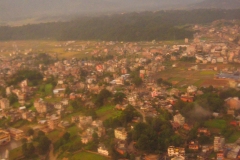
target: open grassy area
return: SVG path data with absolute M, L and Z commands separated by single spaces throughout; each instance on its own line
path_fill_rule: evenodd
M 239 131 L 235 131 L 237 132 L 234 132 L 231 136 L 227 138 L 227 142 L 229 143 L 233 143 L 238 139 L 240 138 L 240 132 Z
M 18 120 L 18 121 L 11 125 L 11 127 L 17 128 L 21 128 L 20 127 L 28 125 L 30 123 L 26 120 Z
M 52 93 L 53 88 L 52 84 L 46 84 L 45 87 L 45 92 L 47 95 L 51 95 Z
M 75 111 L 77 112 L 73 112 L 64 117 L 63 120 L 65 120 L 70 121 L 73 116 L 79 116 L 84 114 L 80 111 Z
M 23 148 L 19 147 L 17 148 L 16 148 L 12 150 L 10 150 L 9 155 L 9 160 L 15 160 L 23 155 L 22 153 L 22 149 Z
M 62 137 L 60 136 L 64 133 L 58 130 L 55 130 L 51 132 L 47 135 L 49 139 L 53 142 L 55 142 L 60 138 L 58 137 Z
M 67 129 L 67 132 L 69 132 L 71 136 L 71 137 L 77 135 L 79 130 L 79 128 L 75 125 L 70 127 Z
M 107 119 L 111 117 L 115 117 L 121 114 L 121 111 L 116 110 L 114 107 L 115 106 L 108 105 L 110 106 L 104 106 L 98 109 L 96 112 L 98 116 L 101 120 L 103 120 Z
M 203 70 L 205 71 L 201 71 L 200 74 L 201 75 L 213 75 L 217 74 L 217 72 L 212 70 Z
M 209 120 L 204 123 L 205 126 L 210 129 L 222 129 L 226 127 L 227 123 L 225 120 L 219 119 L 212 119 L 214 120 Z
M 108 160 L 108 158 L 97 154 L 86 152 L 79 152 L 81 153 L 74 154 L 68 158 L 70 159 L 68 160 L 72 159 L 70 160 Z

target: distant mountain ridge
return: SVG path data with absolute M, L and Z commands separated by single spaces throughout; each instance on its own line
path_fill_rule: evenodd
M 204 8 L 206 9 L 210 8 L 225 9 L 239 9 L 240 7 L 240 0 L 204 0 L 204 1 L 190 5 L 190 8 Z
M 207 8 L 216 8 L 231 9 L 240 8 L 240 0 L 0 0 L 0 25 L 7 24 L 10 22 L 14 22 L 24 20 L 23 24 L 32 23 L 31 21 L 25 21 L 28 20 L 33 20 L 37 22 L 41 22 L 65 20 L 71 20 L 71 18 L 79 16 L 109 14 L 127 12 L 132 12 L 153 11 L 175 9 L 184 9 Z
M 174 9 L 183 7 L 197 2 L 201 2 L 203 0 L 0 0 L 0 21 L 7 20 L 11 19 L 12 20 L 23 18 L 27 18 L 43 16 L 71 15 L 88 14 L 110 13 L 123 12 L 146 11 L 158 10 L 167 9 Z

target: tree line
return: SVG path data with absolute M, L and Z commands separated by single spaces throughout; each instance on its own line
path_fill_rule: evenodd
M 133 13 L 112 15 L 111 16 L 89 17 L 84 17 L 67 22 L 56 22 L 36 24 L 12 27 L 8 26 L 4 26 L 0 27 L 0 40 L 4 41 L 7 40 L 31 40 L 42 39 L 65 40 L 96 40 L 119 41 L 138 41 L 161 40 L 176 40 L 186 38 L 192 38 L 193 32 L 187 27 L 175 27 L 178 26 L 188 24 L 205 23 L 209 23 L 215 20 L 224 19 L 230 20 L 233 19 L 239 19 L 240 9 L 230 10 L 198 9 L 200 10 L 176 10 L 152 12 Z

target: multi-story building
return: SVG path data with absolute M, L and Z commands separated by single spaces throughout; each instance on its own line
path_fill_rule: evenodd
M 45 101 L 44 103 L 43 99 L 39 99 L 34 101 L 34 106 L 36 109 L 38 113 L 45 113 L 49 111 L 49 106 Z
M 184 125 L 185 121 L 185 118 L 179 113 L 173 117 L 174 122 L 176 122 L 180 125 L 182 125 L 180 126 Z
M 51 117 L 48 121 L 48 127 L 52 130 L 53 130 L 57 127 L 60 122 L 60 118 L 58 117 Z
M 127 138 L 127 130 L 126 132 L 125 128 L 121 127 L 117 128 L 114 130 L 115 139 L 116 138 L 122 140 L 126 140 Z
M 6 109 L 10 107 L 10 103 L 8 99 L 6 98 L 2 98 L 0 101 L 0 106 L 2 109 Z
M 23 137 L 24 139 L 24 132 L 21 130 L 13 128 L 9 128 L 8 130 L 11 136 L 14 140 L 18 140 L 17 141 L 22 139 Z
M 11 138 L 9 132 L 3 131 L 5 130 L 0 130 L 0 145 L 3 145 L 9 142 L 10 142 Z
M 185 148 L 177 147 L 173 146 L 169 146 L 168 149 L 168 155 L 169 157 L 178 156 L 184 156 L 185 154 Z
M 214 150 L 215 152 L 222 151 L 225 144 L 225 138 L 221 137 L 214 137 L 214 145 L 213 143 Z
M 79 123 L 83 125 L 87 125 L 92 123 L 92 117 L 90 116 L 80 116 L 79 119 Z
M 26 93 L 21 92 L 17 95 L 18 97 L 18 99 L 19 103 L 23 105 L 24 104 L 25 104 L 26 97 Z

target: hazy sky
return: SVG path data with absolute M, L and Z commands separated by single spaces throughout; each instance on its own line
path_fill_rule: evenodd
M 70 14 L 96 13 L 108 13 L 126 11 L 135 11 L 152 10 L 156 10 L 172 8 L 186 6 L 192 3 L 203 1 L 204 0 L 0 0 L 0 20 L 5 20 L 24 17 L 47 16 L 63 15 Z

